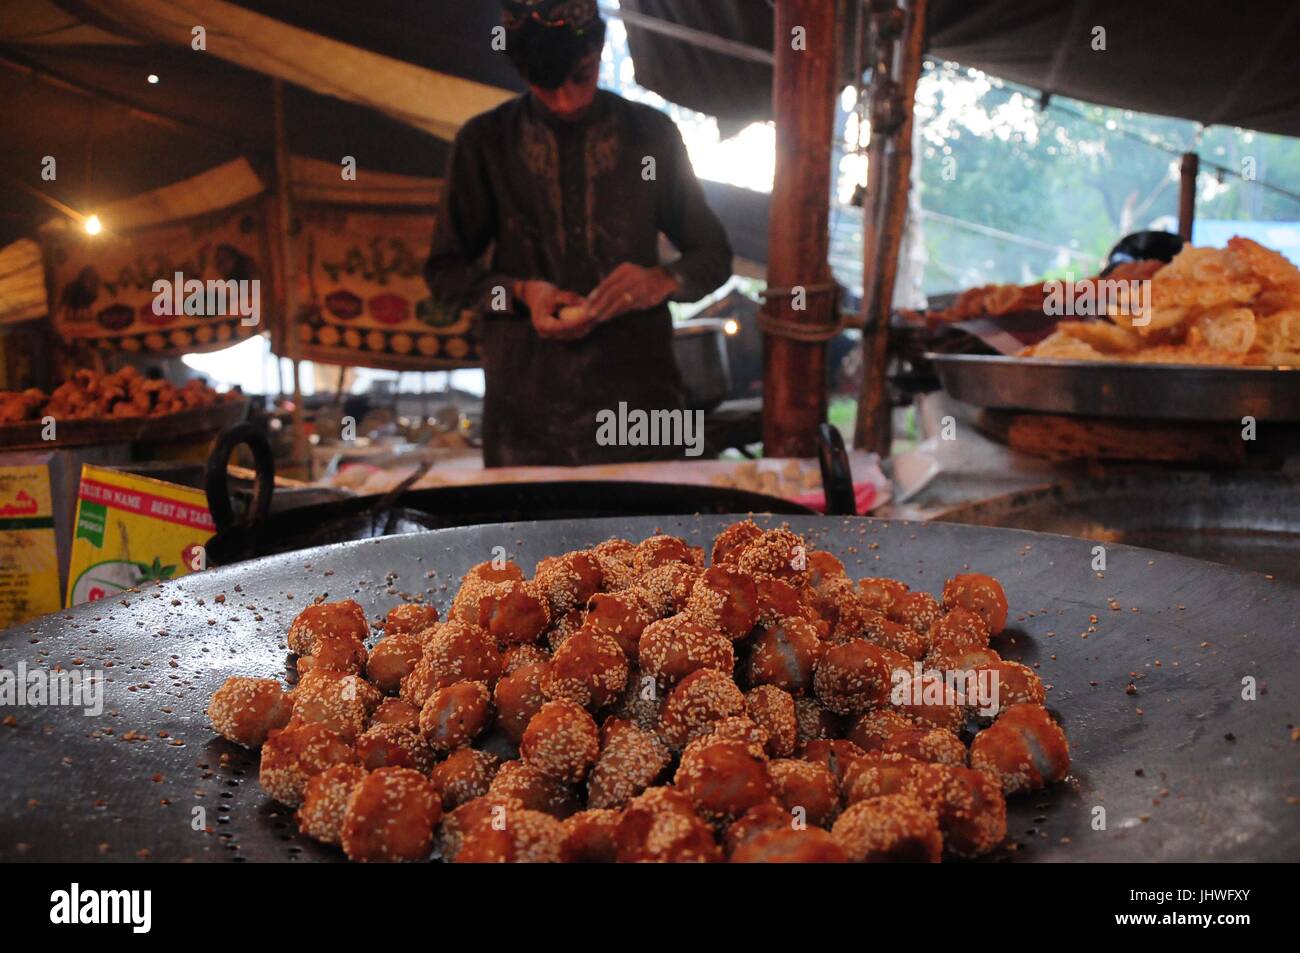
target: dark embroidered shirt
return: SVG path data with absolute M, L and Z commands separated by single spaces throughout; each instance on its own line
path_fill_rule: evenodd
M 599 446 L 595 413 L 626 401 L 631 409 L 670 410 L 683 407 L 680 377 L 673 357 L 671 320 L 666 306 L 614 318 L 577 342 L 541 340 L 518 304 L 492 310 L 515 279 L 541 279 L 586 296 L 619 264 L 660 265 L 658 235 L 664 233 L 681 255 L 668 266 L 681 284 L 676 300 L 693 302 L 731 277 L 732 253 L 724 230 L 706 202 L 675 124 L 665 114 L 601 90 L 583 119 L 570 123 L 552 117 L 530 96 L 519 97 L 466 123 L 455 141 L 446 190 L 424 275 L 434 296 L 444 303 L 474 306 L 487 386 L 483 425 L 486 465 L 567 465 L 681 457 L 681 448 Z

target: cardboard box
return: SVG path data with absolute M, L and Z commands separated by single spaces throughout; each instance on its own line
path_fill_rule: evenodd
M 60 609 L 60 575 L 49 469 L 47 465 L 37 463 L 32 465 L 0 466 L 0 628 L 5 628 Z

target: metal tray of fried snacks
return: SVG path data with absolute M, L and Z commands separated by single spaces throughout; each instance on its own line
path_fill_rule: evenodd
M 1211 421 L 1239 421 L 1248 416 L 1258 421 L 1300 422 L 1300 368 L 1223 366 L 1057 360 L 1008 356 L 929 353 L 945 391 L 959 401 L 983 408 L 1098 417 Z

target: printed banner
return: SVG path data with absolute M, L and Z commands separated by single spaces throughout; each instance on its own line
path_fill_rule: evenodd
M 399 370 L 423 370 L 478 366 L 477 344 L 472 334 L 473 312 L 436 307 L 423 280 L 422 269 L 428 254 L 435 220 L 432 212 L 391 212 L 359 211 L 336 206 L 314 205 L 294 209 L 302 227 L 294 242 L 299 259 L 299 312 L 297 324 L 304 359 L 331 364 Z
M 46 466 L 0 467 L 0 629 L 61 609 L 59 568 L 57 554 L 49 471 Z
M 119 351 L 177 354 L 217 350 L 268 328 L 272 297 L 264 202 L 257 200 L 184 221 L 113 234 L 110 221 L 103 233 L 93 236 L 74 230 L 44 236 L 52 276 L 54 325 L 64 340 Z

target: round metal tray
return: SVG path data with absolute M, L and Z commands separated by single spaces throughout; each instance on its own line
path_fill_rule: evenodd
M 1300 369 L 1067 361 L 1002 356 L 929 353 L 944 389 L 955 399 L 981 408 L 1103 417 L 1214 421 L 1239 421 L 1245 416 L 1274 421 L 1300 422 Z
M 760 517 L 761 525 L 788 523 L 812 543 L 839 556 L 852 576 L 891 575 L 935 594 L 956 571 L 986 571 L 1002 580 L 1012 609 L 1007 632 L 993 643 L 1003 655 L 1030 663 L 1050 688 L 1047 702 L 1069 734 L 1074 768 L 1065 783 L 1009 802 L 1009 844 L 994 859 L 1062 861 L 1293 860 L 1300 855 L 1300 782 L 1291 727 L 1300 723 L 1300 588 L 1215 564 L 1119 545 L 1107 546 L 1105 578 L 1093 571 L 1093 543 L 1074 538 L 945 523 L 914 524 L 846 517 Z M 204 713 L 212 693 L 228 675 L 286 675 L 285 633 L 294 615 L 317 597 L 358 599 L 372 618 L 419 591 L 444 610 L 463 572 L 501 546 L 528 571 L 542 558 L 617 536 L 639 539 L 663 530 L 706 546 L 734 516 L 685 516 L 477 526 L 330 546 L 198 573 L 150 590 L 48 616 L 3 634 L 1 668 L 100 670 L 106 678 L 105 715 L 90 718 L 72 707 L 13 707 L 0 712 L 0 744 L 0 860 L 341 860 L 342 854 L 298 835 L 291 812 L 268 798 L 256 783 L 258 756 L 216 737 Z M 1243 701 L 1243 678 L 1257 684 L 1257 701 Z

